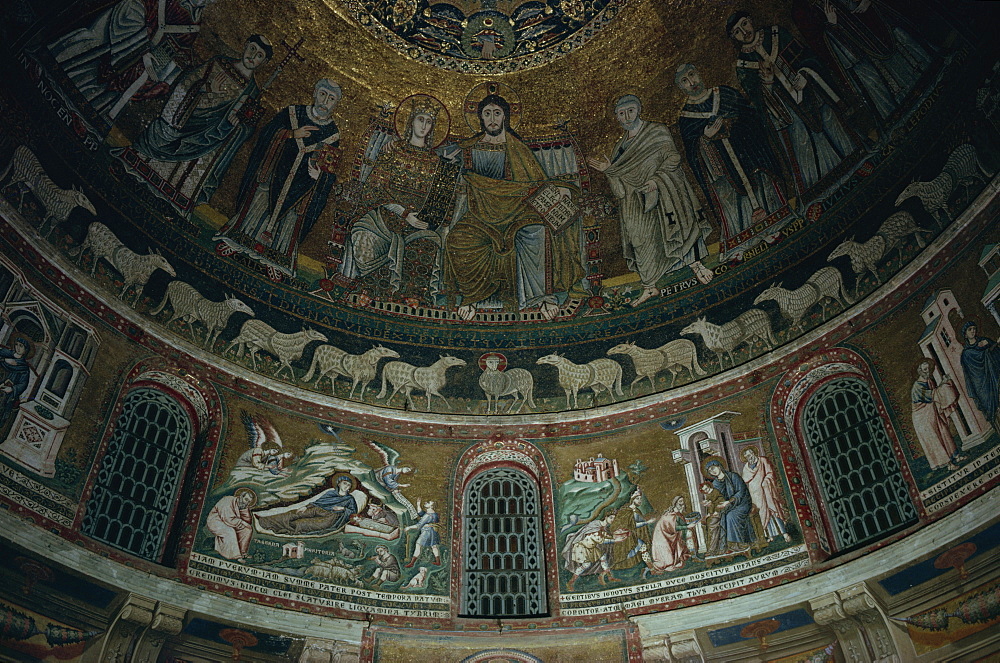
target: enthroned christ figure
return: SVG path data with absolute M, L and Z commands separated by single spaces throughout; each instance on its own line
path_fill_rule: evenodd
M 545 186 L 558 199 L 571 199 L 577 190 L 573 184 L 547 176 L 531 149 L 511 127 L 511 105 L 505 98 L 488 87 L 489 92 L 475 106 L 481 132 L 459 143 L 463 166 L 462 189 L 455 216 L 456 220 L 446 240 L 446 275 L 449 285 L 461 298 L 458 314 L 462 320 L 471 320 L 481 308 L 538 309 L 545 319 L 552 320 L 559 313 L 559 296 L 578 285 L 585 274 L 581 259 L 579 218 L 555 230 L 532 203 L 532 196 Z

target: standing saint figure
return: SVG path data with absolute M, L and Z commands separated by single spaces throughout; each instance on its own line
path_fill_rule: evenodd
M 441 539 L 439 531 L 440 516 L 436 513 L 434 501 L 428 501 L 422 504 L 420 499 L 417 500 L 418 519 L 416 523 L 405 528 L 405 532 L 415 529 L 419 532 L 410 561 L 406 564 L 406 568 L 412 568 L 420 556 L 424 548 L 431 548 L 434 556 L 434 565 L 441 565 L 440 550 L 440 543 Z
M 961 329 L 964 345 L 960 360 L 965 377 L 968 392 L 978 408 L 993 427 L 997 428 L 996 418 L 1000 404 L 1000 347 L 995 341 L 978 335 L 977 326 L 973 321 L 966 321 Z
M 639 274 L 644 291 L 630 304 L 635 307 L 660 293 L 657 282 L 663 275 L 689 265 L 700 280 L 705 269 L 699 261 L 707 255 L 705 240 L 711 231 L 701 206 L 681 166 L 681 156 L 666 125 L 641 119 L 641 100 L 630 93 L 618 99 L 614 111 L 624 133 L 616 145 L 610 159 L 605 155 L 587 160 L 590 166 L 604 173 L 619 203 L 623 252 L 629 269 Z
M 0 426 L 4 425 L 19 406 L 21 397 L 28 387 L 31 368 L 27 358 L 30 351 L 30 343 L 23 338 L 18 337 L 14 340 L 12 349 L 0 348 L 0 367 L 4 372 L 3 380 L 0 384 Z
M 759 455 L 755 447 L 747 447 L 742 454 L 745 464 L 742 470 L 742 477 L 748 488 L 752 503 L 756 508 L 768 541 L 772 541 L 774 537 L 780 535 L 786 542 L 790 542 L 791 538 L 786 529 L 784 513 L 784 502 L 778 484 L 778 480 L 773 465 L 769 459 Z
M 960 469 L 956 462 L 962 459 L 957 449 L 949 424 L 949 417 L 957 407 L 958 393 L 949 376 L 945 376 L 939 385 L 932 376 L 933 366 L 930 360 L 924 360 L 917 366 L 917 377 L 911 389 L 912 421 L 918 439 L 929 465 L 932 470 L 943 466 L 952 471 Z
M 581 251 L 581 225 L 579 217 L 554 232 L 530 202 L 535 193 L 549 185 L 560 199 L 573 197 L 576 187 L 568 182 L 549 178 L 531 150 L 511 128 L 511 104 L 497 93 L 489 93 L 475 105 L 481 131 L 473 137 L 459 142 L 464 166 L 462 180 L 464 195 L 459 195 L 454 224 L 446 239 L 446 280 L 462 299 L 457 313 L 462 320 L 472 320 L 479 308 L 515 307 L 521 310 L 537 306 L 544 319 L 552 320 L 559 312 L 558 294 L 567 292 L 579 284 L 585 275 Z
M 431 95 L 415 95 L 401 103 L 396 114 L 397 125 L 404 124 L 398 138 L 382 149 L 363 187 L 360 202 L 351 224 L 340 270 L 345 276 L 365 282 L 368 290 L 391 297 L 416 298 L 430 305 L 438 304 L 443 288 L 443 251 L 445 224 L 453 212 L 456 187 L 462 165 L 441 158 L 434 150 L 449 131 L 448 115 L 442 103 Z
M 846 158 L 855 149 L 851 138 L 835 111 L 841 97 L 818 57 L 787 30 L 775 24 L 757 31 L 748 12 L 742 11 L 730 15 L 725 29 L 738 48 L 736 66 L 738 80 L 754 106 L 770 118 L 772 128 L 784 146 L 792 168 L 796 187 L 800 195 L 818 182 Z
M 204 8 L 215 0 L 121 0 L 99 13 L 89 26 L 76 29 L 50 43 L 48 49 L 66 75 L 95 111 L 110 125 L 128 102 L 134 99 L 150 99 L 164 96 L 180 72 L 186 51 L 192 47 L 197 36 Z
M 664 512 L 658 520 L 653 530 L 651 551 L 652 555 L 652 566 L 656 573 L 662 573 L 682 568 L 686 560 L 692 556 L 692 552 L 688 546 L 685 535 L 688 528 L 685 518 L 686 505 L 684 496 L 678 494 L 671 502 L 670 508 Z
M 215 537 L 215 549 L 223 558 L 241 560 L 246 557 L 253 534 L 252 517 L 249 509 L 257 503 L 257 497 L 253 490 L 246 488 L 237 488 L 233 495 L 222 497 L 211 510 L 206 521 L 207 528 Z
M 886 121 L 918 81 L 921 75 L 931 64 L 931 56 L 909 33 L 888 20 L 894 12 L 879 0 L 792 0 L 791 15 L 806 43 L 821 59 L 826 67 L 854 92 L 874 114 L 883 129 Z
M 722 251 L 727 252 L 745 246 L 755 237 L 754 226 L 785 204 L 785 196 L 778 183 L 783 184 L 781 163 L 771 147 L 765 119 L 740 92 L 729 86 L 706 88 L 697 69 L 692 64 L 681 64 L 675 72 L 675 84 L 689 96 L 680 112 L 678 123 L 688 163 L 720 222 Z
M 747 550 L 755 539 L 755 532 L 751 521 L 752 499 L 746 483 L 740 475 L 724 468 L 719 460 L 712 458 L 705 463 L 705 470 L 712 478 L 712 484 L 725 500 L 718 504 L 720 519 L 720 530 L 725 539 L 727 552 L 741 552 Z
M 159 196 L 169 201 L 181 212 L 188 213 L 196 205 L 208 202 L 236 153 L 252 132 L 259 108 L 259 87 L 253 73 L 273 55 L 273 48 L 263 36 L 255 34 L 248 38 L 241 58 L 215 57 L 180 78 L 160 113 L 131 146 L 114 152 L 123 160 L 132 175 L 144 181 Z
M 224 256 L 239 252 L 265 265 L 269 278 L 276 281 L 296 273 L 298 248 L 323 212 L 335 181 L 340 154 L 339 146 L 340 134 L 332 113 L 342 97 L 341 87 L 329 78 L 317 80 L 314 88 L 312 105 L 292 105 L 279 112 L 262 130 L 251 153 L 236 201 L 237 210 L 214 239 L 221 243 L 218 249 Z

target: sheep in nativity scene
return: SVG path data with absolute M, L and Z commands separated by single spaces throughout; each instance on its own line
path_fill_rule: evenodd
M 361 568 L 346 565 L 334 560 L 325 560 L 314 558 L 310 566 L 306 567 L 303 572 L 307 575 L 327 580 L 340 585 L 353 585 L 359 587 L 365 587 L 361 578 Z
M 422 588 L 426 586 L 426 582 L 429 571 L 429 568 L 425 566 L 420 566 L 418 571 L 406 584 L 401 587 L 401 589 L 411 589 Z

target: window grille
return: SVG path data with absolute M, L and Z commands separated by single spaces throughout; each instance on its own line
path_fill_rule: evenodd
M 84 533 L 98 540 L 148 560 L 159 561 L 192 438 L 192 426 L 189 417 L 175 399 L 156 389 L 141 388 L 132 391 L 127 395 L 111 436 L 83 522 Z
M 807 402 L 803 416 L 803 427 L 838 548 L 842 550 L 878 540 L 890 532 L 915 521 L 917 516 L 891 443 L 868 386 L 859 380 L 841 379 L 824 385 Z
M 466 488 L 464 524 L 465 550 L 463 616 L 486 618 L 512 618 L 544 615 L 547 611 L 543 537 L 537 484 L 525 474 L 509 467 L 485 471 L 473 479 Z

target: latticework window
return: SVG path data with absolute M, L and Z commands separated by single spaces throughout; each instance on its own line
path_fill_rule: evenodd
M 174 398 L 156 389 L 141 388 L 128 392 L 110 438 L 83 522 L 83 532 L 93 538 L 148 560 L 159 561 L 192 438 L 192 425 L 188 415 Z
M 857 379 L 840 379 L 824 385 L 809 400 L 804 410 L 802 421 L 807 443 L 822 491 L 834 536 L 841 550 L 872 542 L 888 533 L 916 520 L 917 516 L 891 443 L 868 386 Z
M 547 613 L 543 544 L 537 483 L 522 472 L 508 468 L 487 470 L 474 478 L 466 487 L 464 523 L 465 550 L 463 611 L 465 616 L 486 618 L 539 616 Z

